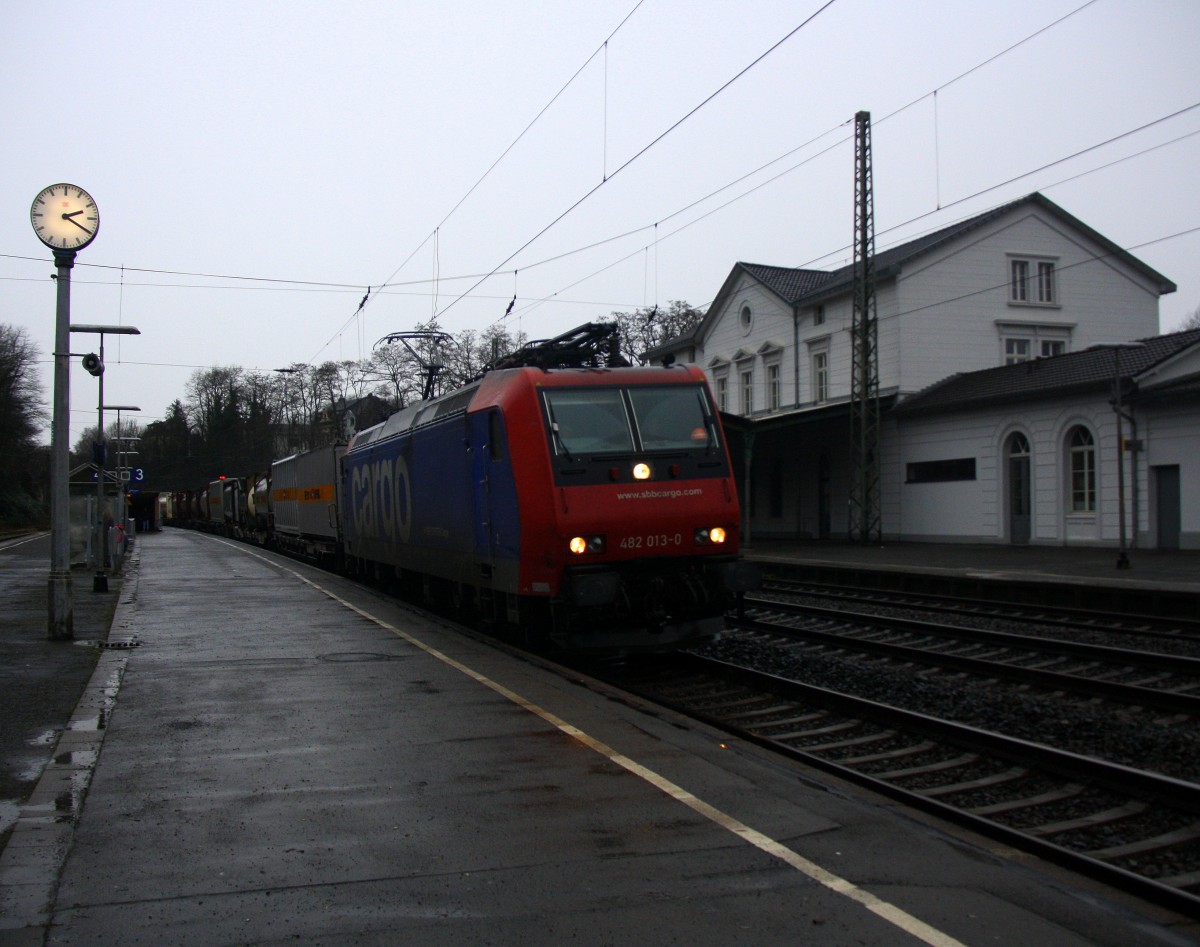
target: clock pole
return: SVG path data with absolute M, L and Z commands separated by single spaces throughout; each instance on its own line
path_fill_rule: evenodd
M 70 277 L 76 255 L 76 251 L 55 249 L 53 253 L 57 268 L 57 287 L 52 434 L 51 563 L 48 586 L 49 606 L 48 636 L 50 640 L 69 640 L 73 638 L 73 600 L 70 564 L 69 497 L 69 363 L 70 341 Z
M 99 228 L 99 213 L 95 202 L 87 192 L 75 185 L 60 183 L 45 188 L 34 198 L 30 211 L 31 224 L 39 240 L 53 252 L 57 270 L 57 294 L 54 357 L 54 386 L 51 437 L 51 565 L 48 583 L 48 633 L 50 640 L 69 640 L 73 638 L 73 603 L 70 564 L 69 471 L 69 437 L 70 277 L 77 251 L 89 245 L 94 240 Z

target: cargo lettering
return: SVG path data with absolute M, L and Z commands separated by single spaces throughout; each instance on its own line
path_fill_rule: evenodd
M 401 542 L 409 542 L 412 511 L 411 489 L 406 459 L 400 456 L 361 464 L 354 467 L 351 476 L 351 513 L 356 533 L 363 538 Z

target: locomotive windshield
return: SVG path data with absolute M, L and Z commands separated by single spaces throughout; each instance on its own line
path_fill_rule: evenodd
M 716 426 L 704 389 L 696 384 L 621 388 L 543 389 L 554 451 L 558 456 L 567 456 L 643 451 L 711 449 L 717 447 Z

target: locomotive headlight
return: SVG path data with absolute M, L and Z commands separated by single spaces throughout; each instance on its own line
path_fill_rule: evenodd
M 570 552 L 575 555 L 604 553 L 606 546 L 606 541 L 604 535 L 594 535 L 590 536 L 575 536 L 570 539 L 568 545 Z
M 635 480 L 646 480 L 650 479 L 652 472 L 650 466 L 645 463 L 638 463 L 633 468 L 633 476 Z
M 695 533 L 695 541 L 699 544 L 723 544 L 727 538 L 727 533 L 725 528 L 717 526 L 709 528 L 698 528 Z

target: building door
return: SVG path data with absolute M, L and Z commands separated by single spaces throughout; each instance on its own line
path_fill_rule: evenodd
M 821 454 L 818 463 L 818 483 L 817 490 L 818 512 L 818 539 L 829 539 L 831 534 L 831 522 L 832 494 L 830 463 L 829 455 Z
M 1007 456 L 1008 484 L 1007 496 L 1009 537 L 1012 544 L 1024 545 L 1029 543 L 1031 535 L 1031 462 L 1028 439 L 1022 433 L 1015 433 L 1009 438 Z
M 829 469 L 829 454 L 822 454 L 817 461 L 817 539 L 828 539 L 833 526 L 833 476 Z
M 1180 469 L 1178 465 L 1154 467 L 1155 496 L 1157 515 L 1157 548 L 1178 550 L 1180 546 L 1181 514 Z

